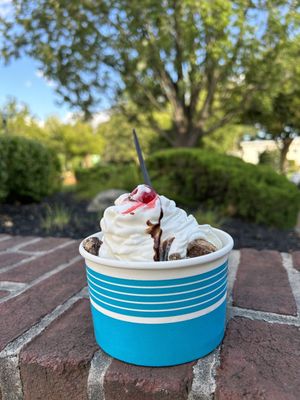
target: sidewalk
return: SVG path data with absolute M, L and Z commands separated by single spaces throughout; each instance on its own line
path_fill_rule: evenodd
M 78 254 L 78 242 L 71 239 L 0 236 L 0 400 L 61 400 L 205 400 L 209 399 L 224 400 L 246 399 L 281 400 L 298 400 L 300 391 L 300 251 L 292 254 L 246 249 L 233 252 L 230 259 L 228 305 L 228 326 L 222 346 L 201 360 L 170 368 L 150 368 L 133 366 L 112 359 L 101 351 L 94 341 L 83 261 Z

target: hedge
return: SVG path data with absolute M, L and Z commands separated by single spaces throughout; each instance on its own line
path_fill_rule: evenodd
M 9 135 L 1 135 L 0 140 L 0 200 L 12 201 L 16 200 L 23 201 L 39 201 L 45 196 L 49 195 L 59 188 L 60 184 L 60 165 L 57 157 L 53 151 L 36 141 L 22 137 Z
M 198 149 L 171 149 L 155 153 L 146 161 L 153 181 L 153 185 L 158 192 L 176 200 L 180 204 L 190 207 L 202 205 L 214 208 L 230 209 L 231 214 L 253 222 L 281 228 L 291 228 L 295 226 L 300 204 L 300 193 L 297 187 L 283 176 L 278 174 L 266 166 L 258 166 L 247 163 L 235 157 L 213 153 Z
M 122 164 L 102 164 L 100 163 L 89 169 L 79 169 L 74 172 L 78 183 L 77 190 L 82 197 L 91 198 L 100 192 L 111 188 L 128 190 L 129 192 L 141 182 L 141 178 L 139 170 L 136 164 L 132 163 Z

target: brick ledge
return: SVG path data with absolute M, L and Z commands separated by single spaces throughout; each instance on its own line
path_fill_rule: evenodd
M 297 399 L 300 389 L 295 374 L 300 368 L 300 359 L 292 355 L 300 348 L 300 290 L 299 251 L 292 254 L 247 249 L 233 252 L 230 258 L 228 301 L 228 325 L 223 345 L 207 356 L 195 362 L 168 368 L 150 368 L 133 366 L 112 359 L 100 350 L 94 341 L 84 274 L 77 253 L 78 242 L 68 239 L 0 236 L 0 317 L 6 321 L 0 340 L 0 400 L 13 399 L 46 399 L 128 400 L 192 400 L 256 398 L 273 399 Z M 53 301 L 48 308 L 43 305 L 42 294 Z M 276 292 L 271 302 L 266 302 L 266 295 L 274 292 L 274 284 Z M 32 311 L 30 317 L 22 312 L 29 303 Z M 67 273 L 68 281 L 62 284 L 57 278 Z M 52 289 L 56 291 L 55 299 L 51 297 Z M 268 372 L 271 364 L 272 372 Z

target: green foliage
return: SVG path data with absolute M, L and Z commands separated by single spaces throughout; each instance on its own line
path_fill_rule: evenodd
M 89 155 L 94 154 L 99 155 L 103 153 L 104 140 L 100 135 L 96 133 L 90 123 L 81 121 L 77 118 L 73 122 L 65 123 L 55 117 L 49 117 L 44 124 L 38 123 L 27 106 L 23 104 L 19 104 L 15 99 L 10 99 L 4 105 L 0 111 L 0 115 L 4 113 L 7 117 L 7 125 L 5 128 L 0 118 L 0 132 L 24 137 L 35 140 L 53 149 L 59 156 L 61 163 L 65 170 L 71 170 L 81 165 L 88 164 L 89 160 Z
M 4 146 L 1 142 L 1 136 L 0 138 L 0 202 L 7 197 L 9 189 L 8 188 L 8 171 L 7 167 L 8 153 L 8 146 Z
M 243 136 L 253 136 L 256 134 L 256 130 L 253 126 L 237 124 L 229 124 L 216 130 L 209 135 L 204 137 L 202 141 L 202 147 L 209 151 L 216 151 L 222 153 L 227 153 L 233 151 L 238 150 L 240 141 L 242 140 Z
M 208 224 L 216 228 L 220 228 L 222 224 L 224 221 L 224 216 L 219 212 L 221 211 L 217 209 L 211 210 L 199 209 L 195 211 L 194 210 L 193 215 L 199 224 Z
M 114 112 L 108 121 L 99 125 L 97 129 L 97 136 L 101 137 L 103 141 L 102 159 L 104 162 L 123 163 L 136 161 L 137 158 L 133 140 L 132 131 L 133 127 L 136 128 L 144 155 L 147 155 L 151 142 L 156 134 L 147 127 L 129 123 L 124 115 L 119 112 Z
M 0 50 L 6 60 L 25 54 L 38 60 L 45 76 L 56 83 L 56 89 L 61 99 L 89 115 L 106 92 L 127 103 L 132 102 L 136 107 L 131 113 L 131 121 L 140 119 L 140 115 L 146 116 L 151 126 L 174 146 L 194 146 L 199 139 L 236 118 L 247 105 L 253 93 L 274 93 L 283 80 L 290 80 L 281 61 L 284 55 L 290 64 L 299 65 L 299 13 L 298 0 L 260 1 L 220 0 L 145 1 L 133 0 L 57 1 L 41 0 L 34 2 L 30 0 L 19 0 L 11 3 L 11 11 L 3 20 L 0 30 L 4 37 Z M 168 112 L 172 125 L 161 129 L 155 115 L 157 111 Z M 283 51 L 288 47 L 294 50 L 290 54 Z
M 128 164 L 100 164 L 88 169 L 81 169 L 76 171 L 76 178 L 78 182 L 77 187 L 77 191 L 80 196 L 88 199 L 92 198 L 101 191 L 113 188 L 116 189 L 122 189 L 130 191 L 141 182 L 141 178 L 138 166 L 132 162 Z
M 62 157 L 65 169 L 73 169 L 79 166 L 89 154 L 102 154 L 104 142 L 102 137 L 94 131 L 90 124 L 78 120 L 73 123 L 63 123 L 58 118 L 52 117 L 45 122 L 45 130 L 47 133 L 49 142 L 51 145 Z
M 56 205 L 53 207 L 48 206 L 46 210 L 46 215 L 42 218 L 41 223 L 41 227 L 45 229 L 48 233 L 49 232 L 53 229 L 57 229 L 61 230 L 70 222 L 71 218 L 71 214 L 68 209 L 62 206 Z
M 217 208 L 230 214 L 235 215 L 250 221 L 284 228 L 289 228 L 295 225 L 298 211 L 300 206 L 300 194 L 296 187 L 284 177 L 277 174 L 267 167 L 248 164 L 237 158 L 216 153 L 211 153 L 196 149 L 176 149 L 158 152 L 148 159 L 148 164 L 151 174 L 154 187 L 161 193 L 175 199 L 178 203 L 191 207 L 205 206 L 209 208 Z
M 259 155 L 259 164 L 263 165 L 267 165 L 269 166 L 276 171 L 280 170 L 279 169 L 280 157 L 279 150 L 266 150 Z
M 26 201 L 30 200 L 39 201 L 45 196 L 50 194 L 59 188 L 60 180 L 60 165 L 56 156 L 53 151 L 47 148 L 38 142 L 17 136 L 0 135 L 0 154 L 5 156 L 1 158 L 2 169 L 1 167 L 0 177 L 4 176 L 0 182 L 0 193 L 2 193 L 2 199 Z
M 255 93 L 244 116 L 248 122 L 257 124 L 262 132 L 259 133 L 264 133 L 263 138 L 272 139 L 277 141 L 280 151 L 279 164 L 279 168 L 282 173 L 288 173 L 288 164 L 287 155 L 294 138 L 300 135 L 300 92 L 299 88 L 300 80 L 300 72 L 299 63 L 290 62 L 294 51 L 297 49 L 299 55 L 299 46 L 293 43 L 293 46 L 288 46 L 283 54 L 281 63 L 283 68 L 282 75 L 286 79 L 278 80 L 277 89 L 270 92 Z

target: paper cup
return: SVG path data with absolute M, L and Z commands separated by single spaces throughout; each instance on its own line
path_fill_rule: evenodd
M 204 356 L 217 347 L 222 340 L 225 332 L 228 257 L 233 245 L 232 237 L 221 230 L 213 229 L 223 244 L 222 248 L 211 254 L 188 259 L 158 262 L 132 262 L 107 259 L 92 255 L 85 250 L 81 242 L 79 252 L 85 259 L 94 330 L 97 343 L 108 354 L 120 360 L 137 365 L 150 366 L 170 366 L 188 362 Z M 101 239 L 102 233 L 93 234 Z

